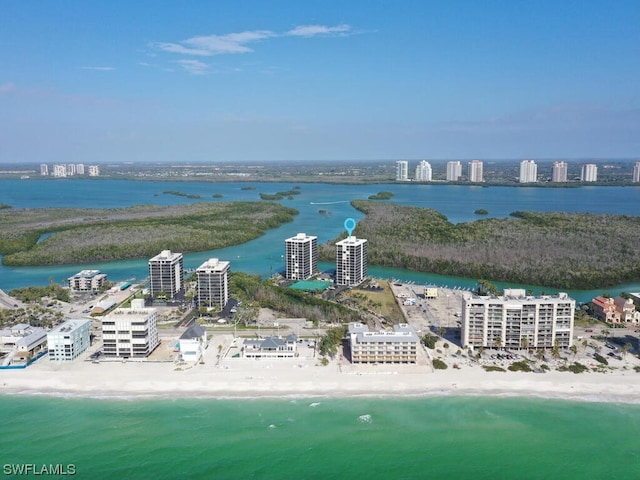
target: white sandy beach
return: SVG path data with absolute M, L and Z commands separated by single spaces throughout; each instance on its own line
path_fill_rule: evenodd
M 216 365 L 216 354 L 209 348 L 204 363 L 180 370 L 174 363 L 128 362 L 107 362 L 95 363 L 80 360 L 68 363 L 53 363 L 45 357 L 24 370 L 7 370 L 0 372 L 0 394 L 41 394 L 95 397 L 135 397 L 139 396 L 244 398 L 297 396 L 308 397 L 476 395 L 485 396 L 523 396 L 594 401 L 611 401 L 627 403 L 640 403 L 640 374 L 632 370 L 617 370 L 607 373 L 590 373 L 575 374 L 568 372 L 527 373 L 517 372 L 487 372 L 477 365 L 465 365 L 458 369 L 432 371 L 430 367 L 409 365 L 387 366 L 353 366 L 335 361 L 326 366 L 318 366 L 315 359 L 276 359 L 270 360 L 226 359 Z

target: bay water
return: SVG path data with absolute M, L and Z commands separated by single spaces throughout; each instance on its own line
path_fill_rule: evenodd
M 0 395 L 2 476 L 27 463 L 37 469 L 50 465 L 72 466 L 78 478 L 326 479 L 377 478 L 404 479 L 439 478 L 506 479 L 636 479 L 640 474 L 640 404 L 582 402 L 536 398 L 461 397 L 453 396 L 401 398 L 287 398 L 235 399 L 193 398 L 89 398 L 9 395 Z M 362 218 L 348 202 L 385 190 L 394 192 L 393 202 L 437 209 L 454 222 L 474 221 L 476 208 L 485 208 L 491 217 L 504 217 L 515 210 L 640 214 L 640 187 L 589 187 L 565 189 L 419 185 L 375 185 L 359 186 L 301 184 L 301 195 L 281 202 L 301 211 L 296 219 L 247 244 L 221 250 L 185 255 L 185 265 L 192 269 L 211 256 L 231 261 L 233 269 L 266 275 L 281 269 L 284 239 L 301 231 L 318 236 L 321 243 L 341 234 L 345 217 Z M 139 204 L 168 204 L 208 201 L 258 200 L 258 194 L 290 189 L 295 184 L 255 184 L 256 190 L 241 190 L 246 184 L 227 184 L 66 179 L 60 180 L 0 180 L 0 202 L 19 208 L 58 207 L 116 208 Z M 146 277 L 146 259 L 100 264 L 24 268 L 0 267 L 0 288 L 7 290 L 20 286 L 48 283 L 50 276 L 59 282 L 83 268 L 100 268 L 113 280 Z M 445 285 L 473 286 L 476 280 L 371 266 L 371 275 Z M 202 195 L 201 201 L 161 193 L 167 189 Z M 610 290 L 639 291 L 640 284 L 628 284 Z M 589 299 L 592 292 L 572 292 L 576 298 Z M 216 192 L 223 195 L 222 200 L 210 197 Z
M 557 211 L 623 214 L 640 216 L 640 187 L 585 187 L 575 188 L 499 187 L 448 185 L 388 184 L 380 185 L 341 185 L 331 184 L 168 182 L 99 179 L 34 179 L 25 180 L 0 180 L 0 202 L 19 208 L 63 207 L 118 208 L 144 204 L 163 205 L 242 200 L 259 201 L 259 194 L 290 190 L 295 186 L 300 186 L 300 194 L 280 202 L 299 211 L 293 222 L 281 226 L 250 242 L 218 250 L 185 255 L 185 268 L 195 268 L 212 256 L 230 261 L 233 270 L 268 276 L 284 269 L 284 239 L 301 232 L 318 236 L 319 244 L 335 238 L 344 231 L 344 219 L 351 217 L 358 220 L 363 216 L 349 204 L 352 199 L 364 199 L 382 190 L 394 193 L 391 202 L 439 210 L 453 223 L 468 222 L 487 217 L 504 218 L 514 211 Z M 64 283 L 68 277 L 85 268 L 98 269 L 108 274 L 110 280 L 117 281 L 134 278 L 140 280 L 147 276 L 147 258 L 115 262 L 57 266 L 15 267 L 0 266 L 0 288 L 4 290 L 31 285 L 45 285 L 51 280 Z M 470 288 L 475 286 L 477 280 L 383 267 L 371 265 L 371 276 Z M 567 292 L 578 301 L 586 301 L 604 292 L 598 288 L 584 291 L 572 290 Z M 609 294 L 640 291 L 640 281 L 607 288 Z M 522 285 L 538 293 L 542 291 L 552 293 L 558 290 L 542 286 Z M 196 199 L 162 193 L 167 190 L 202 196 Z M 489 215 L 480 217 L 473 212 L 481 208 L 487 210 Z M 331 263 L 322 263 L 320 267 L 326 269 L 334 267 Z M 502 287 L 519 285 L 497 283 Z M 221 194 L 223 198 L 213 198 L 213 194 Z

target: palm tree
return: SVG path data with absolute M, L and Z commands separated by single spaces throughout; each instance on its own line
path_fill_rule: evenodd
M 570 351 L 573 353 L 574 359 L 574 361 L 577 354 L 577 346 L 575 345 L 571 345 L 570 347 Z
M 528 339 L 526 337 L 522 337 L 520 342 L 521 344 L 521 348 L 525 350 L 527 349 L 528 345 Z
M 494 338 L 494 343 L 497 349 L 500 349 L 502 345 L 502 340 L 500 336 L 498 336 Z

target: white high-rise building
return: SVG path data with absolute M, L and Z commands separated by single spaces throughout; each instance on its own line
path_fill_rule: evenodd
M 582 166 L 581 175 L 581 181 L 586 182 L 597 182 L 597 164 L 586 164 Z
M 520 170 L 519 183 L 530 183 L 537 182 L 537 166 L 534 160 L 523 160 L 520 164 Z
M 47 176 L 49 175 L 48 166 L 47 164 L 41 164 L 40 167 L 40 172 L 41 176 Z
M 428 182 L 432 181 L 432 168 L 430 163 L 426 160 L 422 160 L 416 167 L 415 180 L 419 182 Z
M 358 239 L 354 236 L 350 236 L 345 239 L 336 243 L 336 285 L 348 285 L 352 286 L 360 284 L 367 277 L 368 257 L 368 252 L 367 248 L 368 244 L 366 239 Z
M 469 182 L 483 182 L 483 162 L 479 160 L 473 160 L 468 163 L 468 176 Z
M 68 164 L 67 167 L 67 176 L 72 176 L 76 174 L 76 164 Z
M 54 164 L 53 169 L 53 176 L 56 177 L 66 177 L 67 175 L 67 166 L 63 164 Z
M 400 161 L 396 161 L 396 181 L 407 181 L 408 179 L 408 161 L 398 160 Z
M 100 167 L 97 165 L 90 165 L 88 168 L 88 175 L 91 176 L 100 176 Z
M 553 163 L 552 174 L 552 182 L 567 182 L 568 174 L 568 169 L 566 161 L 556 161 Z
M 182 253 L 174 253 L 169 250 L 165 250 L 148 261 L 149 266 L 150 292 L 152 297 L 165 296 L 170 299 L 183 289 L 184 280 L 183 263 L 183 257 Z
M 463 299 L 461 342 L 465 348 L 485 347 L 514 349 L 529 348 L 552 348 L 556 345 L 562 349 L 571 346 L 574 322 L 575 302 L 565 292 L 554 295 L 528 296 L 524 289 L 505 289 L 503 296 L 481 296 L 466 293 Z
M 295 236 L 285 240 L 285 278 L 292 280 L 301 280 L 310 278 L 317 270 L 317 237 L 307 235 L 304 233 L 299 233 Z
M 85 165 L 80 163 L 75 165 L 77 175 L 84 175 L 85 173 Z
M 460 161 L 450 161 L 447 163 L 446 180 L 449 181 L 459 181 L 462 174 L 462 166 Z
M 198 294 L 198 305 L 223 309 L 230 297 L 230 263 L 227 261 L 221 261 L 216 258 L 211 258 L 196 269 Z
M 632 181 L 635 183 L 640 182 L 640 161 L 637 161 L 634 166 L 633 172 L 633 176 Z
M 104 317 L 102 323 L 103 352 L 106 357 L 137 358 L 149 356 L 160 343 L 157 328 L 158 314 L 155 308 L 144 308 L 144 299 L 132 300 L 132 308 L 118 308 Z
M 48 354 L 51 361 L 70 361 L 76 358 L 90 346 L 90 329 L 92 321 L 87 319 L 68 320 L 47 333 Z

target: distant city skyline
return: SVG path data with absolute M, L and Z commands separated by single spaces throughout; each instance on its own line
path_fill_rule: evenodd
M 635 60 L 640 37 L 640 4 L 636 0 L 565 2 L 478 2 L 455 0 L 448 2 L 339 2 L 332 0 L 316 4 L 280 0 L 213 3 L 198 0 L 185 5 L 150 2 L 41 2 L 29 0 L 4 4 L 0 41 L 0 163 L 99 164 L 118 162 L 188 162 L 339 161 L 399 159 L 578 159 L 637 158 L 640 154 L 640 96 L 636 87 L 640 67 Z

